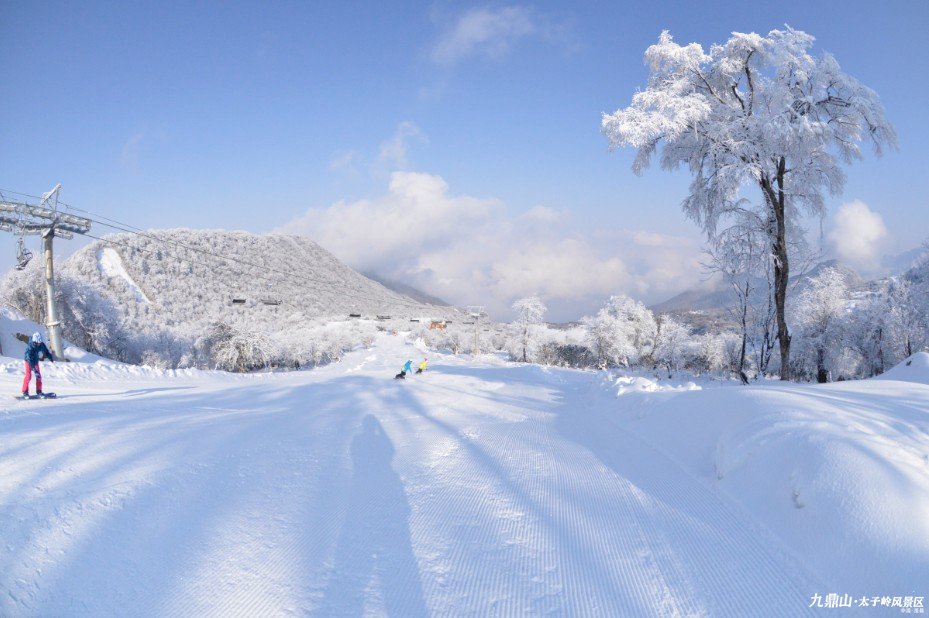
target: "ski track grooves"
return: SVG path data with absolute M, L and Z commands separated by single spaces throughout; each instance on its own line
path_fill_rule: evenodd
M 456 444 L 429 485 L 448 484 L 449 488 L 474 487 L 470 519 L 479 523 L 484 536 L 453 549 L 451 562 L 464 562 L 461 572 L 470 573 L 474 564 L 487 566 L 488 559 L 472 546 L 513 548 L 496 578 L 477 576 L 466 578 L 469 585 L 451 596 L 478 604 L 481 598 L 489 599 L 486 606 L 469 605 L 477 613 L 508 614 L 562 612 L 572 615 L 768 615 L 787 600 L 798 610 L 807 592 L 805 581 L 791 574 L 792 566 L 759 541 L 756 531 L 723 502 L 723 498 L 702 485 L 661 452 L 644 444 L 603 417 L 595 423 L 578 423 L 591 432 L 575 444 L 553 434 L 551 414 L 524 409 L 505 410 L 510 417 L 520 412 L 525 420 L 507 422 L 502 417 L 480 423 L 480 433 L 453 425 L 456 418 L 475 424 L 466 396 L 460 401 L 458 415 L 449 407 L 443 408 L 443 420 L 431 419 Z M 609 468 L 585 447 L 595 449 L 605 428 L 609 433 Z M 426 518 L 441 522 L 445 500 L 433 498 L 433 505 L 420 513 Z M 522 536 L 535 540 L 525 545 L 517 542 Z M 635 484 L 647 479 L 647 488 Z
M 393 364 L 367 352 L 349 373 L 338 367 L 230 387 L 225 383 L 214 393 L 178 392 L 126 405 L 65 399 L 35 412 L 0 416 L 0 429 L 19 431 L 0 453 L 0 526 L 15 522 L 18 532 L 0 541 L 0 580 L 0 615 L 115 615 L 524 616 L 661 616 L 770 615 L 789 607 L 791 616 L 803 614 L 811 577 L 794 574 L 788 554 L 724 496 L 601 411 L 610 407 L 593 374 L 545 371 L 533 366 L 477 368 L 450 363 L 404 382 L 389 380 Z

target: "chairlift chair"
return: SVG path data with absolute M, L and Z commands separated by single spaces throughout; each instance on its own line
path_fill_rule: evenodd
M 15 267 L 16 270 L 23 270 L 33 257 L 33 253 L 29 249 L 25 247 L 23 238 L 21 235 L 18 240 L 17 264 Z

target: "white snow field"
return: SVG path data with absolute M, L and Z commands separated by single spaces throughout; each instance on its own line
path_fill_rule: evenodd
M 402 337 L 383 335 L 372 349 L 350 353 L 343 362 L 309 371 L 239 376 L 197 371 L 169 372 L 103 362 L 43 364 L 47 389 L 59 392 L 58 400 L 14 401 L 22 376 L 21 360 L 6 359 L 0 367 L 0 384 L 11 396 L 0 404 L 0 616 L 535 616 L 795 616 L 824 612 L 815 605 L 833 594 L 855 599 L 850 612 L 865 615 L 900 613 L 900 607 L 858 608 L 860 597 L 899 597 L 921 605 L 929 587 L 929 359 L 916 356 L 915 369 L 890 379 L 826 385 L 723 386 L 712 382 L 649 384 L 647 377 L 609 379 L 603 374 L 506 363 L 490 355 L 477 360 L 429 352 L 430 370 L 402 381 L 391 379 L 408 357 L 418 362 L 425 352 Z

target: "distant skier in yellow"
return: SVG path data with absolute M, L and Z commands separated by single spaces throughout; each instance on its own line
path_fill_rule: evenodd
M 418 374 L 422 373 L 426 370 L 428 361 L 427 357 L 426 359 L 425 357 L 421 363 L 419 363 L 418 368 L 416 372 Z

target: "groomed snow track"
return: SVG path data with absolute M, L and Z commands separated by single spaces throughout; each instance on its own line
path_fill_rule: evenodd
M 396 343 L 353 355 L 345 362 L 309 372 L 243 378 L 194 372 L 157 383 L 149 376 L 61 386 L 62 400 L 12 403 L 0 413 L 0 615 L 399 616 L 449 615 L 696 616 L 804 615 L 813 593 L 826 591 L 769 533 L 716 488 L 686 472 L 657 445 L 645 444 L 607 414 L 613 395 L 594 374 L 431 357 L 431 370 L 402 382 L 390 379 L 411 349 Z M 9 390 L 16 376 L 1 376 Z

